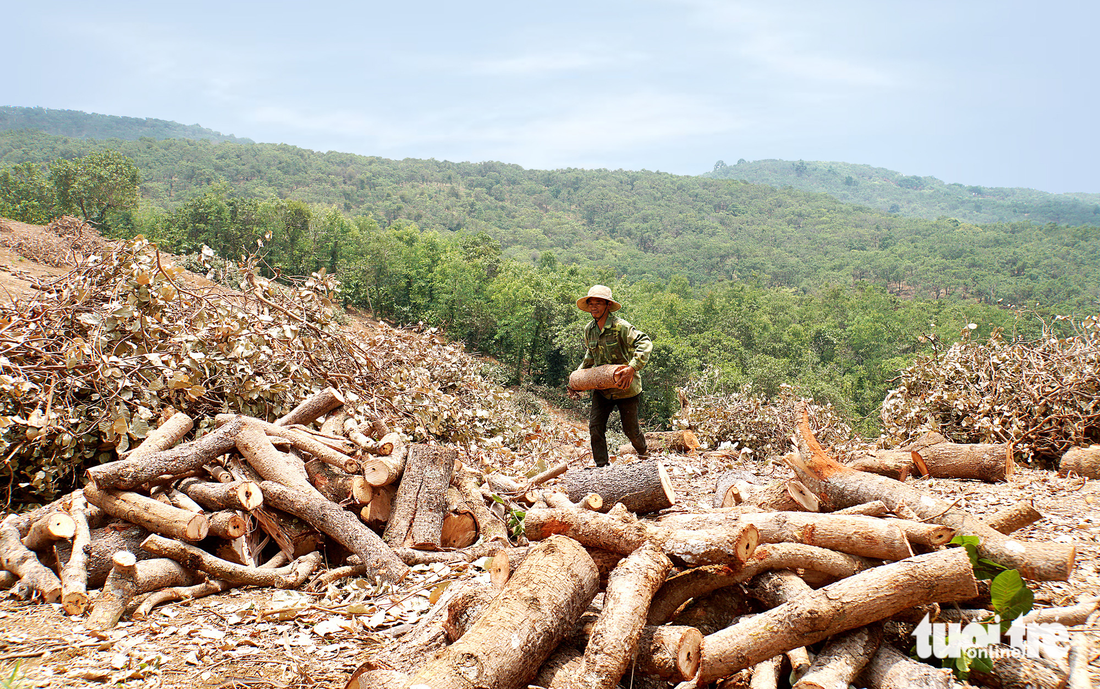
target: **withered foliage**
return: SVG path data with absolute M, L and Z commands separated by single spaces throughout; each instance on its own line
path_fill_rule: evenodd
M 40 284 L 37 298 L 0 306 L 0 448 L 0 499 L 9 504 L 45 500 L 76 485 L 85 465 L 107 461 L 139 443 L 160 419 L 181 410 L 208 426 L 216 412 L 238 412 L 274 421 L 311 393 L 330 385 L 343 391 L 352 414 L 380 416 L 415 441 L 434 437 L 472 447 L 488 442 L 508 446 L 528 438 L 534 418 L 511 408 L 508 393 L 479 374 L 479 365 L 458 346 L 436 336 L 377 325 L 356 334 L 337 323 L 339 282 L 322 271 L 290 287 L 262 277 L 251 262 L 240 267 L 240 290 L 186 288 L 181 280 L 184 269 L 170 265 L 141 237 L 77 259 L 76 268 L 57 280 Z
M 1100 441 L 1100 319 L 1094 316 L 1074 324 L 1075 336 L 1059 338 L 1048 331 L 1036 342 L 1008 342 L 998 330 L 983 344 L 964 340 L 943 351 L 922 358 L 901 373 L 897 387 L 889 391 L 881 408 L 884 431 L 899 445 L 932 429 L 957 443 L 1012 443 L 1019 458 L 1031 464 L 1055 462 L 1068 448 Z
M 711 449 L 726 443 L 761 460 L 785 454 L 792 448 L 791 438 L 804 404 L 810 416 L 811 424 L 821 442 L 843 456 L 848 448 L 862 443 L 855 438 L 851 427 L 831 405 L 822 405 L 811 400 L 797 396 L 789 386 L 782 386 L 782 393 L 774 399 L 767 399 L 754 395 L 749 388 L 730 394 L 707 393 L 708 379 L 705 375 L 681 391 L 682 399 L 690 400 L 690 405 L 684 405 L 673 421 L 678 428 L 691 428 L 698 440 Z
M 38 263 L 56 267 L 68 267 L 77 262 L 79 256 L 104 251 L 108 245 L 90 225 L 72 216 L 62 216 L 50 222 L 45 233 L 35 230 L 30 230 L 20 223 L 10 223 L 0 220 L 0 246 L 11 248 L 22 256 Z

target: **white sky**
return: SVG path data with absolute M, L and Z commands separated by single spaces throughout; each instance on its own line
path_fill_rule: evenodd
M 0 105 L 35 106 L 170 120 L 267 142 L 385 157 L 472 161 L 497 160 L 537 169 L 578 168 L 643 169 L 685 174 L 706 173 L 717 160 L 800 159 L 862 163 L 969 185 L 1027 187 L 1054 192 L 1100 192 L 1096 37 L 1100 22 L 1100 4 L 1094 0 L 926 0 L 920 3 L 891 0 L 598 0 L 539 3 L 469 0 L 465 2 L 247 2 L 192 0 L 185 2 L 8 2 L 4 10 L 6 55 L 15 61 L 0 77 Z

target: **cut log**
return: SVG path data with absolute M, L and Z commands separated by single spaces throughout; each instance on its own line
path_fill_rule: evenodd
M 101 587 L 113 566 L 113 557 L 115 553 L 124 550 L 132 552 L 139 560 L 153 557 L 139 548 L 141 543 L 150 533 L 142 527 L 125 522 L 115 522 L 104 527 L 95 528 L 90 530 L 90 542 L 87 549 L 86 572 L 86 588 L 93 589 Z M 72 560 L 76 553 L 69 542 L 60 542 L 55 549 L 59 563 Z
M 988 526 L 1001 533 L 1008 535 L 1041 519 L 1042 515 L 1034 508 L 1030 502 L 1018 502 L 1013 506 L 1000 510 L 984 520 Z
M 581 546 L 567 537 L 555 537 L 534 547 L 508 583 L 486 608 L 480 618 L 460 639 L 423 665 L 398 686 L 426 685 L 436 689 L 503 689 L 521 687 L 534 676 L 541 664 L 572 630 L 596 593 L 598 575 L 594 564 Z M 376 686 L 377 670 L 364 673 L 348 684 L 346 689 L 357 689 Z
M 233 510 L 251 511 L 263 505 L 263 496 L 258 484 L 252 481 L 235 481 L 229 476 L 230 482 L 208 482 L 196 477 L 183 478 L 176 487 L 208 511 Z
M 944 501 L 932 497 L 894 480 L 845 467 L 826 455 L 810 430 L 805 411 L 796 437 L 801 451 L 797 459 L 787 457 L 803 484 L 815 492 L 827 507 L 837 509 L 880 499 L 896 514 L 907 508 L 923 521 L 930 521 L 953 528 L 959 533 L 978 536 L 980 542 L 977 547 L 979 555 L 1011 569 L 1017 569 L 1026 578 L 1036 580 L 1067 580 L 1072 570 L 1076 552 L 1074 545 L 1057 543 L 1029 543 L 1009 538 L 986 525 L 978 519 Z
M 180 600 L 190 600 L 225 592 L 231 589 L 233 584 L 225 580 L 210 578 L 198 584 L 187 586 L 170 586 L 150 593 L 134 611 L 131 615 L 133 620 L 145 620 L 154 607 L 170 602 Z M 286 554 L 279 551 L 271 560 L 260 566 L 263 568 L 272 569 L 282 566 L 288 562 Z
M 615 389 L 617 386 L 614 375 L 621 365 L 609 364 L 574 371 L 570 374 L 568 385 L 570 389 L 578 391 Z
M 55 603 L 60 599 L 62 587 L 60 581 L 54 572 L 44 566 L 32 550 L 23 545 L 16 523 L 18 519 L 16 515 L 9 515 L 0 524 L 0 566 L 18 576 L 23 585 L 39 593 L 47 603 Z
M 120 551 L 113 557 L 114 567 L 104 583 L 99 597 L 95 601 L 88 616 L 87 627 L 94 629 L 109 629 L 116 626 L 134 597 L 140 594 L 169 587 L 193 585 L 196 578 L 195 572 L 168 558 L 138 560 L 132 551 Z
M 659 545 L 665 554 L 678 564 L 690 567 L 723 564 L 743 565 L 755 551 L 759 540 L 758 530 L 753 524 L 739 523 L 725 528 L 705 530 L 670 529 L 672 530 L 650 529 L 650 539 Z
M 988 482 L 1004 482 L 1013 476 L 1015 466 L 1011 444 L 962 444 L 952 443 L 938 433 L 931 432 L 900 449 L 912 452 L 917 452 L 927 468 L 928 475 L 938 478 L 976 479 Z
M 928 664 L 912 660 L 888 644 L 882 643 L 859 677 L 859 686 L 869 689 L 952 689 L 955 685 L 951 671 L 946 669 L 936 668 Z
M 547 490 L 542 492 L 541 497 L 548 507 L 555 508 L 567 508 L 586 509 L 596 511 L 601 511 L 603 504 L 603 500 L 597 493 L 591 493 L 585 496 L 580 502 L 576 503 L 572 502 L 566 494 Z
M 889 508 L 880 500 L 875 500 L 870 502 L 860 504 L 832 512 L 833 514 L 854 515 L 859 515 L 875 517 L 884 517 L 891 514 Z
M 679 625 L 670 625 L 656 626 L 648 625 L 643 628 L 637 647 L 636 660 L 638 668 L 644 673 L 672 681 L 685 681 L 694 676 L 698 669 L 703 640 L 703 634 L 694 627 Z
M 390 582 L 399 581 L 405 577 L 409 570 L 379 537 L 351 513 L 318 495 L 301 492 L 273 482 L 265 481 L 260 484 L 266 502 L 275 508 L 297 516 L 318 530 L 326 534 L 360 557 L 362 562 L 370 567 L 370 573 Z
M 888 518 L 884 521 L 890 524 L 895 525 L 902 531 L 910 544 L 928 547 L 935 547 L 948 544 L 956 535 L 956 530 L 950 527 L 939 524 L 931 524 L 909 520 Z
M 827 641 L 802 678 L 794 685 L 793 689 L 846 689 L 849 685 L 855 683 L 856 679 L 871 660 L 882 641 L 882 626 L 875 624 L 838 634 Z
M 782 667 L 783 655 L 778 655 L 757 664 L 752 668 L 752 674 L 749 683 L 749 689 L 776 689 L 779 685 L 779 679 Z
M 391 485 L 372 487 L 372 497 L 370 503 L 360 509 L 360 517 L 365 523 L 377 526 L 385 524 L 389 519 L 392 512 L 392 505 L 397 489 Z
M 463 498 L 461 493 L 455 486 L 448 486 L 445 494 L 446 504 L 441 529 L 441 544 L 443 548 L 464 548 L 473 544 L 479 536 L 476 519 L 471 509 Z
M 292 446 L 308 454 L 312 457 L 330 464 L 350 474 L 358 473 L 360 469 L 358 462 L 351 457 L 316 440 L 308 434 L 295 429 L 281 426 L 251 417 L 242 417 L 247 425 L 261 429 L 266 435 L 288 441 Z M 219 428 L 233 419 L 232 415 L 226 414 L 217 414 L 215 418 L 215 423 Z
M 328 387 L 312 395 L 304 400 L 288 413 L 274 422 L 278 426 L 287 426 L 295 424 L 307 425 L 331 411 L 344 405 L 345 401 L 342 395 L 334 388 Z
M 638 514 L 648 513 L 671 507 L 676 501 L 676 495 L 663 463 L 656 461 L 642 461 L 629 464 L 569 470 L 564 478 L 567 495 L 572 502 L 577 503 L 590 493 L 597 493 L 603 500 L 603 511 L 608 511 L 617 503 L 622 503 L 629 510 Z
M 528 511 L 524 519 L 525 536 L 531 541 L 540 541 L 556 534 L 566 535 L 580 542 L 587 547 L 603 549 L 623 555 L 629 555 L 649 538 L 648 528 L 622 506 L 606 514 L 574 509 L 544 509 Z
M 135 460 L 170 449 L 182 440 L 193 428 L 193 418 L 182 412 L 176 412 L 157 428 L 149 432 L 141 444 L 125 455 L 126 460 Z
M 477 523 L 478 532 L 486 543 L 509 544 L 509 535 L 508 530 L 504 522 L 489 510 L 482 497 L 477 481 L 472 473 L 468 471 L 462 470 L 453 472 L 451 482 L 460 492 L 466 504 L 471 510 Z
M 646 440 L 647 448 L 650 453 L 659 452 L 678 454 L 689 454 L 698 449 L 701 445 L 694 433 L 688 429 L 683 430 L 650 432 L 646 432 L 644 436 Z M 632 444 L 628 443 L 618 447 L 617 455 L 632 454 L 638 454 Z
M 345 408 L 341 407 L 331 410 L 331 413 L 326 412 L 324 420 L 321 425 L 320 430 L 320 434 L 332 437 L 346 437 L 345 422 L 351 417 Z
M 244 517 L 235 511 L 228 510 L 224 510 L 208 515 L 209 526 L 209 534 L 218 538 L 229 540 L 238 538 L 245 534 L 247 527 Z
M 381 486 L 390 485 L 397 482 L 404 470 L 407 459 L 408 447 L 403 443 L 399 443 L 392 448 L 391 452 L 365 459 L 362 464 L 364 477 L 371 486 Z
M 32 524 L 27 534 L 22 540 L 23 544 L 31 550 L 41 550 L 47 548 L 56 541 L 70 539 L 75 535 L 76 523 L 70 515 L 64 512 L 54 512 L 43 516 Z
M 194 542 L 202 541 L 208 535 L 209 524 L 205 515 L 186 511 L 133 492 L 99 488 L 95 482 L 86 485 L 83 490 L 86 500 L 111 515 L 142 527 L 152 532 L 159 533 L 169 537 Z
M 797 480 L 790 479 L 771 483 L 762 490 L 749 496 L 744 502 L 758 507 L 765 511 L 792 512 L 796 511 L 819 512 L 819 500 Z
M 1067 657 L 1068 673 L 1066 685 L 1068 689 L 1093 689 L 1090 664 L 1093 659 L 1092 642 L 1089 634 L 1083 633 L 1078 633 L 1072 636 Z M 1100 616 L 1100 614 L 1093 613 L 1088 620 L 1089 626 L 1094 626 Z
M 609 689 L 616 686 L 634 657 L 637 650 L 650 600 L 664 581 L 673 564 L 656 544 L 648 543 L 640 547 L 618 564 L 610 575 L 602 610 L 593 628 L 585 651 L 583 666 L 573 686 L 597 689 Z
M 91 534 L 86 515 L 86 501 L 80 491 L 73 496 L 69 511 L 70 515 L 74 522 L 74 534 L 71 544 L 71 554 L 59 572 L 62 589 L 61 604 L 66 613 L 72 615 L 81 615 L 86 608 L 88 600 L 87 589 L 89 551 L 91 540 Z
M 911 474 L 924 475 L 927 470 L 919 453 L 902 450 L 875 450 L 857 454 L 845 464 L 850 468 L 887 477 L 900 481 L 906 481 Z
M 442 625 L 449 643 L 453 643 L 463 636 L 473 625 L 481 615 L 488 604 L 496 597 L 500 589 L 492 585 L 483 584 L 466 588 L 451 598 L 448 604 L 446 618 Z
M 189 443 L 183 443 L 169 449 L 132 459 L 117 460 L 89 468 L 86 473 L 100 488 L 113 488 L 119 490 L 128 490 L 164 476 L 181 476 L 195 473 L 220 456 L 235 450 L 235 436 L 244 427 L 243 417 L 230 415 L 225 424 L 217 430 Z
M 1072 474 L 1093 480 L 1100 479 L 1100 444 L 1095 444 L 1088 447 L 1073 447 L 1064 453 L 1059 464 L 1059 475 L 1066 476 Z
M 286 589 L 291 588 L 299 588 L 313 571 L 321 564 L 322 553 L 318 551 L 308 553 L 285 567 L 273 569 L 240 565 L 219 558 L 195 546 L 152 533 L 142 544 L 143 549 L 158 556 L 175 560 L 190 570 L 203 571 L 215 578 L 239 584 L 262 586 Z
M 740 587 L 725 587 L 717 590 L 701 598 L 692 601 L 673 617 L 670 624 L 691 626 L 698 629 L 705 637 L 730 626 L 738 621 L 752 609 Z
M 734 673 L 790 649 L 815 643 L 836 634 L 887 618 L 901 610 L 920 604 L 963 600 L 977 596 L 977 584 L 965 550 L 959 548 L 921 555 L 871 569 L 809 593 L 705 638 L 702 664 L 695 680 L 699 685 Z
M 323 495 L 329 500 L 344 505 L 352 503 L 363 505 L 369 504 L 373 495 L 373 489 L 363 476 L 349 474 L 345 472 L 319 460 L 312 460 L 305 463 L 304 467 L 310 483 Z
M 236 437 L 236 447 L 241 454 L 262 478 L 274 482 L 279 483 L 304 493 L 314 494 L 321 499 L 321 495 L 310 482 L 303 461 L 296 456 L 277 450 L 265 432 L 256 424 L 249 421 Z
M 416 444 L 409 447 L 407 463 L 396 496 L 392 512 L 384 533 L 384 541 L 394 547 L 409 547 L 418 549 L 437 550 L 441 547 L 442 523 L 446 505 L 446 490 L 451 481 L 457 450 L 450 447 Z

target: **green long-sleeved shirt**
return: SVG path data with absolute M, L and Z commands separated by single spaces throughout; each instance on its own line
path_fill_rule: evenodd
M 653 347 L 650 337 L 633 326 L 625 320 L 612 313 L 607 316 L 602 331 L 594 319 L 587 324 L 584 331 L 586 355 L 577 370 L 610 364 L 628 364 L 637 372 L 641 371 L 647 363 Z M 623 399 L 632 397 L 642 392 L 641 377 L 636 373 L 630 386 L 624 390 L 619 389 L 601 390 L 600 394 L 609 399 Z

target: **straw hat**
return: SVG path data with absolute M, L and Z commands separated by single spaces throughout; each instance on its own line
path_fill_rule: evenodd
M 603 285 L 596 285 L 591 287 L 586 296 L 576 300 L 577 307 L 583 311 L 587 311 L 586 306 L 587 299 L 591 297 L 599 298 L 607 300 L 610 305 L 610 311 L 616 311 L 620 309 L 622 305 L 618 302 L 612 299 L 612 292 L 610 288 Z

